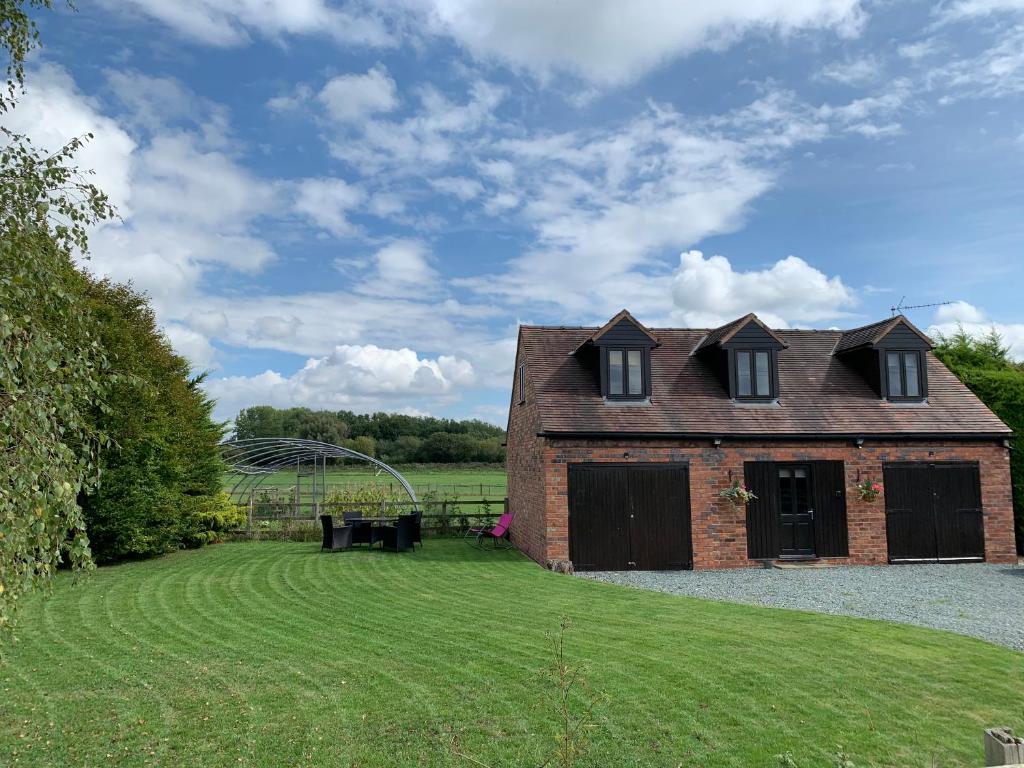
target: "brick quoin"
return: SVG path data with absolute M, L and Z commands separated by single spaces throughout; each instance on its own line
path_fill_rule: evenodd
M 517 514 L 511 532 L 513 544 L 543 566 L 569 561 L 568 500 L 568 465 L 587 462 L 688 462 L 689 468 L 694 569 L 758 567 L 762 564 L 747 557 L 746 507 L 733 505 L 717 495 L 730 484 L 730 476 L 742 478 L 746 461 L 784 461 L 837 460 L 845 463 L 849 557 L 822 559 L 838 564 L 880 565 L 888 562 L 884 495 L 872 502 L 862 502 L 853 490 L 859 479 L 883 480 L 883 463 L 899 461 L 971 461 L 979 464 L 984 523 L 986 561 L 994 563 L 1016 563 L 1008 449 L 999 441 L 945 441 L 903 440 L 867 441 L 859 448 L 847 440 L 792 442 L 757 442 L 724 440 L 719 448 L 706 441 L 590 439 L 547 438 L 538 436 L 535 398 L 528 396 L 526 404 L 512 403 L 508 439 L 508 480 L 510 509 Z

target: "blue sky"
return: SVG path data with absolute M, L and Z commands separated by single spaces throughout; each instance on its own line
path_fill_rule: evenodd
M 7 124 L 51 146 L 88 131 L 96 135 L 80 159 L 119 206 L 122 218 L 93 232 L 89 270 L 133 283 L 150 294 L 169 339 L 207 378 L 222 418 L 252 404 L 400 411 L 505 422 L 518 323 L 597 324 L 625 306 L 648 325 L 713 326 L 753 310 L 775 327 L 850 327 L 887 316 L 892 304 L 955 303 L 907 313 L 922 328 L 998 328 L 1024 358 L 1024 319 L 1019 300 L 1024 268 L 1024 0 L 955 0 L 951 2 L 859 2 L 855 0 L 756 0 L 609 2 L 602 0 L 410 0 L 328 3 L 323 0 L 103 0 L 40 15 L 44 49 L 31 60 L 27 93 Z

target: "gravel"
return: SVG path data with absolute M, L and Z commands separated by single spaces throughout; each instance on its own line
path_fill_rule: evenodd
M 632 587 L 706 599 L 773 607 L 780 607 L 893 621 L 960 633 L 1024 651 L 1024 566 L 980 564 L 923 564 L 900 566 L 676 571 L 586 572 L 578 576 Z

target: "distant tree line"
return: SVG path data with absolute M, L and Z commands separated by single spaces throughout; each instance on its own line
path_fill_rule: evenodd
M 235 438 L 283 437 L 316 440 L 349 448 L 392 464 L 415 463 L 503 463 L 505 459 L 505 433 L 503 429 L 479 420 L 456 420 L 385 413 L 357 414 L 350 411 L 331 411 L 302 408 L 277 409 L 271 406 L 255 406 L 241 410 L 235 422 Z

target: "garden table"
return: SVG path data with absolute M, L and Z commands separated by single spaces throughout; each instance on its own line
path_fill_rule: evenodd
M 370 529 L 370 533 L 368 545 L 372 550 L 374 544 L 381 540 L 383 532 L 378 529 L 385 525 L 393 525 L 397 523 L 398 517 L 388 517 L 378 516 L 376 517 L 369 517 L 351 518 L 345 521 L 345 525 L 367 525 Z

